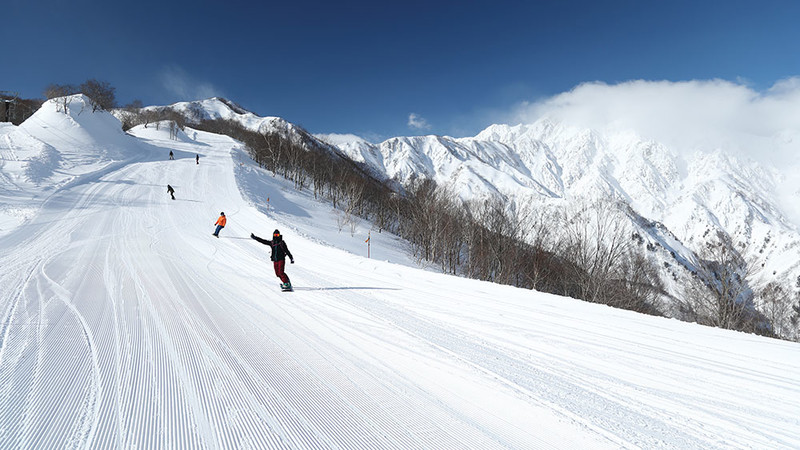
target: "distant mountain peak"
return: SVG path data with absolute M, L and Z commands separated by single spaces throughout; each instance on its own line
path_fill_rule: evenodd
M 404 184 L 415 179 L 431 179 L 453 191 L 464 200 L 477 199 L 487 195 L 498 195 L 511 202 L 542 204 L 623 200 L 640 219 L 634 220 L 642 235 L 666 248 L 683 262 L 697 261 L 688 244 L 697 249 L 705 243 L 710 230 L 720 231 L 748 244 L 751 260 L 760 260 L 758 280 L 780 279 L 789 287 L 800 273 L 800 232 L 788 219 L 777 202 L 780 173 L 751 161 L 744 161 L 718 148 L 710 152 L 679 153 L 665 144 L 642 136 L 634 130 L 610 127 L 604 130 L 581 127 L 547 118 L 529 124 L 492 124 L 475 136 L 455 139 L 442 136 L 393 137 L 378 144 L 353 141 L 333 144 L 352 159 L 365 163 L 380 177 Z M 641 227 L 644 222 L 661 225 Z

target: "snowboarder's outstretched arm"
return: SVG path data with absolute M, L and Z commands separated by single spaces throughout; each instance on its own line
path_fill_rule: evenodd
M 282 243 L 283 249 L 287 256 L 289 256 L 291 263 L 294 263 L 294 259 L 291 253 L 288 248 L 288 247 L 284 240 Z
M 250 236 L 250 237 L 255 240 L 265 245 L 272 245 L 272 241 L 263 239 L 257 236 L 255 236 L 252 232 Z

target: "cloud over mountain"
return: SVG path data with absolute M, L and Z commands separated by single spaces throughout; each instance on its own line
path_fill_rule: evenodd
M 790 78 L 778 82 L 765 91 L 758 91 L 745 84 L 722 80 L 697 80 L 676 82 L 635 80 L 612 85 L 600 82 L 584 83 L 567 92 L 536 102 L 522 103 L 515 113 L 516 122 L 531 123 L 544 116 L 563 122 L 599 130 L 635 130 L 643 137 L 664 143 L 681 153 L 720 149 L 759 161 L 777 164 L 794 163 L 793 157 L 800 147 L 800 78 Z
M 778 200 L 795 223 L 800 223 L 800 207 L 796 206 L 800 193 L 800 176 L 795 175 L 800 167 L 797 156 L 800 152 L 800 78 L 794 77 L 778 81 L 768 89 L 759 91 L 744 83 L 723 80 L 659 81 L 634 80 L 612 85 L 600 82 L 584 83 L 567 92 L 535 102 L 523 102 L 512 115 L 512 122 L 532 123 L 541 118 L 546 117 L 562 123 L 608 132 L 631 130 L 644 138 L 665 144 L 678 154 L 686 158 L 697 152 L 712 152 L 717 150 L 766 165 L 779 168 L 784 175 Z
M 612 85 L 598 82 L 581 84 L 570 91 L 536 102 L 523 103 L 516 112 L 516 120 L 527 123 L 546 117 L 584 127 L 602 130 L 632 129 L 647 138 L 668 144 L 678 151 L 711 150 L 719 148 L 764 162 L 780 163 L 800 149 L 800 84 L 799 78 L 790 78 L 778 82 L 766 91 L 760 92 L 747 85 L 723 80 L 697 80 L 676 82 L 635 80 Z

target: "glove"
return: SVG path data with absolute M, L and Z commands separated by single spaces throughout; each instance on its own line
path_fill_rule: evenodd
M 255 236 L 252 232 L 250 235 L 251 239 L 255 239 Z
M 290 260 L 291 264 L 294 264 L 294 260 L 292 259 Z

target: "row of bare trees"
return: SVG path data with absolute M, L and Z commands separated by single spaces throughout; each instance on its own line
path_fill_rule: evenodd
M 170 123 L 171 138 L 177 137 L 177 130 L 183 130 L 187 124 L 187 120 L 185 116 L 179 112 L 167 107 L 142 108 L 140 100 L 135 101 L 121 109 L 117 114 L 122 124 L 122 128 L 126 131 L 136 126 L 142 125 L 146 128 L 153 125 L 157 130 L 163 122 Z
M 795 281 L 794 290 L 784 284 L 773 279 L 755 288 L 755 268 L 761 266 L 755 259 L 748 260 L 743 255 L 757 253 L 748 250 L 745 243 L 734 244 L 733 238 L 723 232 L 716 232 L 715 237 L 700 253 L 703 257 L 701 267 L 706 275 L 702 279 L 713 295 L 708 296 L 697 305 L 696 296 L 688 296 L 689 300 L 694 300 L 698 310 L 705 311 L 708 325 L 772 335 L 800 342 L 800 276 Z
M 0 91 L 0 122 L 9 122 L 15 125 L 19 125 L 36 112 L 41 106 L 43 102 L 41 99 L 31 99 L 21 98 L 19 94 L 15 92 L 4 91 Z
M 750 268 L 741 252 L 737 250 L 731 237 L 727 234 L 720 231 L 713 234 L 713 238 L 705 242 L 703 246 L 697 253 L 699 260 L 697 265 L 696 280 L 687 286 L 683 305 L 690 320 L 716 327 L 731 329 L 742 329 L 755 326 L 753 302 L 753 292 L 748 283 L 751 273 Z
M 561 209 L 561 219 L 556 221 L 563 231 L 563 241 L 557 244 L 560 252 L 578 268 L 571 276 L 575 278 L 580 292 L 578 297 L 591 302 L 602 303 L 621 308 L 654 314 L 661 310 L 660 300 L 665 291 L 654 261 L 645 256 L 626 216 L 626 206 L 618 201 L 609 200 L 598 202 L 576 202 L 570 207 Z
M 627 205 L 613 201 L 584 203 L 574 202 L 568 207 L 518 206 L 515 210 L 509 207 L 510 203 L 496 197 L 465 205 L 430 181 L 414 182 L 408 189 L 409 213 L 399 215 L 399 233 L 411 243 L 412 252 L 418 259 L 435 262 L 445 272 L 563 295 L 649 314 L 660 314 L 667 308 L 663 302 L 668 296 L 658 268 L 644 250 L 651 250 L 632 228 Z M 699 258 L 694 276 L 685 286 L 685 295 L 678 299 L 681 319 L 712 326 L 796 340 L 800 339 L 800 277 L 796 283 L 797 292 L 789 292 L 775 281 L 758 290 L 751 288 L 754 264 L 743 259 L 744 248 L 737 248 L 728 234 L 719 233 L 697 252 Z
M 795 283 L 794 290 L 775 280 L 758 283 L 755 268 L 761 266 L 754 260 L 749 260 L 743 255 L 752 254 L 743 242 L 735 243 L 731 236 L 721 231 L 716 231 L 697 253 L 699 260 L 695 277 L 686 288 L 681 307 L 685 318 L 706 325 L 767 335 L 796 341 L 800 341 L 800 276 Z
M 774 333 L 778 336 L 787 338 L 796 341 L 800 341 L 800 276 L 795 280 L 794 292 L 775 281 L 769 281 L 759 292 L 757 298 L 760 304 L 760 310 L 772 326 Z
M 94 79 L 90 79 L 79 85 L 65 84 L 51 84 L 45 87 L 43 94 L 49 100 L 54 99 L 58 99 L 58 107 L 61 112 L 66 112 L 69 105 L 70 100 L 69 96 L 80 93 L 86 95 L 90 100 L 93 112 L 100 110 L 110 110 L 116 107 L 115 88 L 107 82 Z

